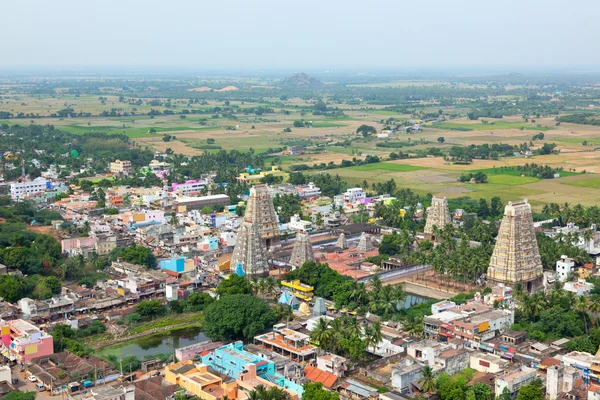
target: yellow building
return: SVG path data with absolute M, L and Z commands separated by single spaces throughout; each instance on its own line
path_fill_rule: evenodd
M 293 281 L 281 281 L 281 285 L 288 288 L 292 289 L 292 292 L 295 296 L 304 300 L 310 301 L 314 296 L 314 287 L 301 283 L 300 280 L 295 280 Z
M 284 182 L 288 181 L 289 177 L 289 174 L 285 172 L 280 170 L 278 166 L 272 166 L 270 171 L 262 171 L 256 174 L 252 174 L 248 172 L 241 173 L 236 179 L 241 182 L 249 184 L 259 184 L 261 179 L 269 175 L 277 177 L 282 177 Z
M 196 365 L 190 360 L 174 364 L 165 367 L 165 379 L 170 383 L 178 385 L 186 389 L 187 391 L 204 400 L 217 400 L 222 399 L 225 395 L 229 399 L 237 399 L 237 384 L 233 379 L 228 382 L 223 382 L 222 378 L 209 372 L 207 366 L 203 364 Z

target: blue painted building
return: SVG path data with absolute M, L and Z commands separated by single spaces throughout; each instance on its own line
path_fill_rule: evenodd
M 276 367 L 274 362 L 260 357 L 243 349 L 243 342 L 239 341 L 216 348 L 213 352 L 201 356 L 202 363 L 219 372 L 225 374 L 234 379 L 237 379 L 240 373 L 244 370 L 246 365 L 253 364 L 256 366 L 256 375 L 270 382 L 298 393 L 300 399 L 304 388 L 300 385 L 287 379 L 276 371 Z
M 161 270 L 169 270 L 174 272 L 181 273 L 185 272 L 185 260 L 187 260 L 183 257 L 178 257 L 180 258 L 172 258 L 168 259 L 160 260 L 159 265 Z

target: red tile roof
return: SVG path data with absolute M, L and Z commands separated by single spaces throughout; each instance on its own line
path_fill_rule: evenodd
M 313 382 L 318 382 L 322 383 L 325 388 L 331 389 L 338 377 L 331 373 L 322 370 L 310 365 L 305 368 L 304 372 L 307 379 Z

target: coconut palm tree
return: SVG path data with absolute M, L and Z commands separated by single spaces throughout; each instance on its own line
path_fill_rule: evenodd
M 331 345 L 332 340 L 334 335 L 334 331 L 329 327 L 329 321 L 325 318 L 319 318 L 317 324 L 313 330 L 310 335 L 312 341 L 317 344 L 319 348 L 324 349 L 328 349 Z
M 432 393 L 435 389 L 435 376 L 431 367 L 427 365 L 423 367 L 422 373 L 422 377 L 418 381 L 422 386 L 423 392 L 428 393 Z
M 594 316 L 594 320 L 592 321 L 595 326 L 597 326 L 598 318 L 600 314 L 600 298 L 599 296 L 595 296 L 591 298 L 591 302 L 589 308 L 591 312 L 592 312 Z
M 575 311 L 580 314 L 582 318 L 584 321 L 585 331 L 587 335 L 588 333 L 588 325 L 587 321 L 589 317 L 588 314 L 588 298 L 582 295 L 578 297 L 573 306 L 574 311 Z
M 174 212 L 170 214 L 170 217 L 169 224 L 174 226 L 179 225 L 179 219 L 176 213 Z

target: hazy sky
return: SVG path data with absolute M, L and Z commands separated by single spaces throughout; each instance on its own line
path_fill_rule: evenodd
M 505 67 L 580 68 L 600 70 L 600 24 L 596 21 L 600 14 L 600 0 L 590 0 L 274 0 L 2 0 L 0 27 L 1 48 L 0 67 L 94 66 L 119 66 L 139 68 L 248 69 L 262 68 L 300 70 L 338 68 L 350 69 L 391 68 Z

